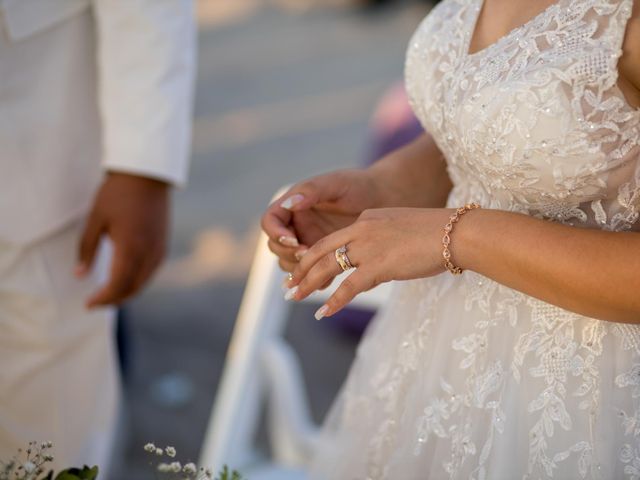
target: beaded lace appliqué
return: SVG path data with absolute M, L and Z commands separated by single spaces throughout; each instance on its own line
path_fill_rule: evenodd
M 514 211 L 579 227 L 619 231 L 640 229 L 640 112 L 628 104 L 617 84 L 617 64 L 633 0 L 561 0 L 484 50 L 469 55 L 468 48 L 482 0 L 444 0 L 425 20 L 412 39 L 407 56 L 406 73 L 407 89 L 415 112 L 444 153 L 454 187 L 448 204 L 459 205 L 474 201 L 486 207 Z M 528 418 L 528 459 L 521 478 L 553 478 L 558 467 L 574 461 L 576 478 L 601 478 L 600 444 L 593 433 L 598 422 L 616 420 L 627 441 L 617 454 L 627 478 L 640 479 L 640 329 L 634 325 L 618 325 L 585 318 L 521 294 L 471 272 L 463 274 L 465 310 L 474 312 L 473 319 L 450 319 L 474 324 L 451 343 L 460 363 L 450 367 L 464 373 L 464 385 L 442 377 L 439 394 L 425 399 L 421 415 L 415 420 L 414 455 L 423 455 L 433 441 L 449 441 L 449 456 L 438 459 L 447 478 L 456 478 L 464 470 L 473 479 L 491 478 L 487 466 L 496 436 L 501 435 L 508 419 L 505 395 L 506 381 L 537 389 L 525 407 Z M 419 369 L 420 352 L 428 347 L 431 320 L 408 332 L 395 356 L 380 364 L 374 380 L 383 412 L 397 411 L 410 372 Z M 604 383 L 599 367 L 602 356 L 614 354 L 613 349 L 625 350 L 633 360 L 628 370 L 605 382 L 635 398 L 633 410 L 619 408 L 600 419 Z M 391 413 L 370 440 L 368 478 L 386 478 L 385 466 L 398 426 Z M 509 355 L 495 356 L 497 330 L 519 331 Z M 573 429 L 579 421 L 589 434 L 562 445 L 550 441 Z M 481 440 L 472 434 L 473 419 L 480 415 L 490 420 Z

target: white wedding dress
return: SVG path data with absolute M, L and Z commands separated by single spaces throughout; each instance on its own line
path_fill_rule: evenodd
M 324 480 L 413 479 L 640 479 L 640 326 L 590 319 L 520 293 L 468 270 L 457 278 L 449 274 L 399 284 L 391 301 L 374 320 L 361 344 L 348 379 L 326 422 L 311 477 Z M 444 153 L 454 186 L 447 204 L 453 208 L 475 200 L 485 208 L 509 210 L 572 226 L 617 231 L 640 230 L 640 111 L 629 105 L 618 86 L 617 64 L 633 0 L 561 0 L 484 50 L 471 54 L 467 50 L 483 0 L 445 0 L 428 15 L 411 40 L 406 63 L 406 84 L 415 112 Z

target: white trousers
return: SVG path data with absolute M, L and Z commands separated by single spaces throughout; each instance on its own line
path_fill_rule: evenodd
M 54 468 L 97 464 L 105 474 L 109 462 L 115 427 L 119 394 L 119 382 L 114 344 L 114 313 L 111 308 L 88 312 L 84 306 L 85 299 L 100 284 L 100 266 L 90 278 L 78 280 L 73 274 L 81 225 L 77 222 L 52 235 L 29 246 L 17 246 L 0 242 L 0 460 L 11 459 L 20 447 L 25 447 L 29 441 L 53 441 Z M 101 263 L 105 267 L 105 252 L 103 248 Z

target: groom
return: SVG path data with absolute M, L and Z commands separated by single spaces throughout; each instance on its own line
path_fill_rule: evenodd
M 118 382 L 113 341 L 113 307 L 140 291 L 160 262 L 165 248 L 171 185 L 184 184 L 186 177 L 195 51 L 192 6 L 190 0 L 0 0 L 0 460 L 7 461 L 31 440 L 54 442 L 55 468 L 86 463 L 107 467 L 118 404 Z

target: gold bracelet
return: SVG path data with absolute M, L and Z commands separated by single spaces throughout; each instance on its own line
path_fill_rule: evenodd
M 454 265 L 451 260 L 451 253 L 449 249 L 451 242 L 451 233 L 453 229 L 453 225 L 459 221 L 461 216 L 474 209 L 480 208 L 480 205 L 474 202 L 465 205 L 457 209 L 453 215 L 449 218 L 449 222 L 444 227 L 444 235 L 442 239 L 443 249 L 442 255 L 444 260 L 444 265 L 446 269 L 454 275 L 460 275 L 463 271 L 461 268 Z

